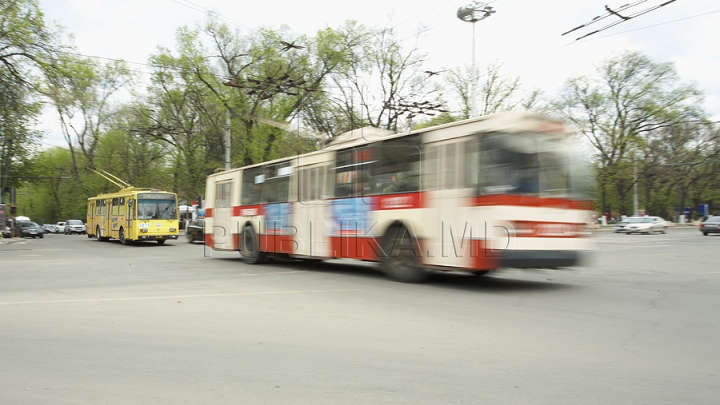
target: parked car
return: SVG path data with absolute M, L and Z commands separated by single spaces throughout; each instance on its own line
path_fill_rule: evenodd
M 52 224 L 45 224 L 41 227 L 43 228 L 45 233 L 51 233 L 56 234 L 58 233 L 57 226 Z
M 629 223 L 630 222 L 626 219 L 623 219 L 616 224 L 614 228 L 614 232 L 617 233 L 624 232 L 625 228 Z
M 74 233 L 81 234 L 86 234 L 86 227 L 84 223 L 80 220 L 69 220 L 65 222 L 64 230 L 64 234 L 69 235 Z
M 57 222 L 56 227 L 58 231 L 58 233 L 64 233 L 65 229 L 65 222 Z
M 698 226 L 703 235 L 706 236 L 710 233 L 720 233 L 720 216 L 710 216 Z
M 654 216 L 644 216 L 642 217 L 633 217 L 627 218 L 628 222 L 624 229 L 625 234 L 640 233 L 649 234 L 655 232 L 666 233 L 667 224 L 665 220 L 660 217 Z
M 186 229 L 186 238 L 189 243 L 192 243 L 196 241 L 204 242 L 204 219 L 196 219 L 191 221 L 188 225 Z
M 38 224 L 34 222 L 23 221 L 18 223 L 21 230 L 22 237 L 43 238 L 44 236 L 44 231 Z

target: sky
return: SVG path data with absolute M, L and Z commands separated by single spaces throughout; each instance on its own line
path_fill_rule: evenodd
M 638 4 L 625 10 L 620 14 L 631 15 L 661 4 L 668 0 L 490 0 L 486 2 L 496 11 L 490 17 L 474 24 L 462 21 L 456 15 L 459 7 L 471 4 L 472 0 L 368 0 L 360 1 L 336 0 L 270 1 L 170 0 L 39 0 L 46 19 L 64 27 L 66 32 L 73 35 L 78 52 L 84 55 L 125 60 L 146 77 L 149 70 L 142 65 L 160 46 L 175 50 L 175 33 L 180 26 L 196 28 L 207 20 L 208 10 L 216 13 L 222 22 L 247 34 L 261 27 L 277 28 L 285 24 L 295 33 L 313 36 L 323 28 L 339 28 L 346 20 L 355 20 L 368 26 L 396 28 L 401 39 L 411 47 L 416 45 L 429 54 L 428 69 L 437 71 L 472 65 L 473 29 L 476 38 L 475 57 L 479 70 L 491 63 L 502 63 L 502 73 L 508 76 L 519 76 L 525 89 L 540 88 L 548 98 L 556 95 L 567 78 L 592 74 L 602 61 L 628 51 L 639 51 L 657 62 L 673 62 L 682 82 L 694 84 L 705 93 L 704 109 L 714 118 L 720 120 L 720 4 L 717 0 L 678 0 L 580 40 L 575 39 L 620 19 L 609 17 L 567 35 L 561 34 L 607 13 L 604 6 L 616 10 L 626 4 Z M 46 132 L 45 145 L 65 145 L 59 127 L 59 122 L 48 109 L 39 128 Z

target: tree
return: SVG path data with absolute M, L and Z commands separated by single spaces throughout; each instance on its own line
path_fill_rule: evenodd
M 501 73 L 502 64 L 497 62 L 487 66 L 484 74 L 477 78 L 481 83 L 478 100 L 479 104 L 478 113 L 481 116 L 492 114 L 503 111 L 539 109 L 541 90 L 537 89 L 525 92 L 522 88 L 519 76 L 507 77 Z M 472 101 L 470 91 L 473 75 L 471 67 L 450 69 L 445 79 L 460 103 L 460 119 L 470 118 Z
M 78 180 L 81 167 L 76 153 L 80 151 L 86 164 L 93 166 L 96 146 L 103 133 L 107 130 L 107 124 L 114 112 L 112 98 L 130 85 L 133 76 L 124 61 L 113 61 L 103 64 L 89 58 L 84 58 L 66 54 L 54 61 L 55 69 L 46 73 L 46 84 L 42 91 L 53 103 L 61 123 L 61 128 L 72 157 L 74 177 Z
M 333 107 L 333 114 L 345 117 L 343 120 L 397 131 L 402 129 L 407 125 L 400 119 L 404 116 L 409 119 L 414 115 L 421 115 L 422 111 L 410 112 L 407 107 L 427 103 L 434 106 L 444 105 L 439 85 L 430 80 L 422 67 L 428 56 L 422 53 L 417 47 L 406 49 L 397 37 L 397 33 L 391 29 L 365 27 L 349 21 L 340 31 L 341 37 L 346 38 L 348 63 L 330 75 L 333 86 L 327 90 L 327 96 Z
M 6 186 L 19 187 L 20 182 L 29 178 L 30 162 L 41 134 L 31 129 L 40 111 L 40 105 L 33 98 L 33 91 L 37 84 L 34 73 L 50 69 L 51 61 L 59 48 L 56 42 L 57 34 L 45 25 L 42 14 L 36 0 L 5 0 L 0 5 L 0 112 L 0 178 L 0 201 L 5 202 L 4 193 Z
M 690 116 L 700 116 L 694 106 L 699 102 L 701 94 L 694 86 L 681 84 L 672 63 L 656 63 L 640 53 L 629 52 L 603 62 L 597 70 L 597 75 L 593 77 L 578 77 L 569 79 L 564 86 L 559 99 L 553 106 L 562 116 L 574 125 L 593 147 L 598 164 L 598 181 L 601 192 L 600 205 L 604 213 L 607 209 L 607 186 L 618 181 L 617 177 L 632 161 L 633 154 L 637 154 L 638 145 L 642 142 L 643 135 L 662 128 L 676 125 Z
M 36 0 L 4 0 L 0 6 L 0 65 L 3 76 L 10 77 L 31 87 L 35 84 L 34 79 L 28 75 L 28 68 L 35 67 L 44 70 L 50 69 L 57 52 L 63 48 L 56 43 L 59 33 L 45 25 L 43 13 L 40 9 Z

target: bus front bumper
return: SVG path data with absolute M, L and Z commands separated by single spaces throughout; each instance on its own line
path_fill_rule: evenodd
M 539 250 L 511 251 L 506 251 L 496 252 L 497 258 L 501 267 L 508 268 L 554 268 L 574 266 L 581 264 L 582 252 L 578 251 L 551 251 Z
M 138 236 L 137 240 L 142 241 L 166 240 L 178 239 L 178 235 L 150 235 L 142 234 Z

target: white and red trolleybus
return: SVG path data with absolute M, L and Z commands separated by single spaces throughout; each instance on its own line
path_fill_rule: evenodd
M 238 250 L 246 263 L 261 263 L 269 256 L 283 256 L 311 260 L 346 258 L 381 262 L 383 271 L 393 279 L 409 282 L 423 281 L 431 270 L 469 271 L 478 274 L 500 268 L 556 268 L 576 265 L 591 246 L 584 227 L 590 222 L 591 208 L 586 200 L 573 197 L 573 150 L 568 132 L 562 123 L 544 116 L 526 113 L 503 113 L 399 134 L 373 129 L 360 129 L 338 136 L 324 149 L 311 153 L 214 173 L 207 178 L 205 244 L 217 250 Z

